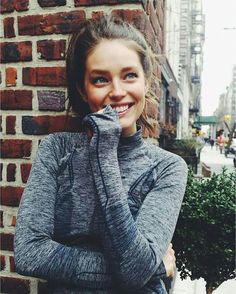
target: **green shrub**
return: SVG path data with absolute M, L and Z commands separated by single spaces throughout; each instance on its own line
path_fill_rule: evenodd
M 194 138 L 187 138 L 183 139 L 179 139 L 174 141 L 172 148 L 175 149 L 182 150 L 183 152 L 183 154 L 194 154 L 200 152 L 204 145 L 204 144 L 198 141 Z
M 177 267 L 180 273 L 181 278 L 183 279 L 189 276 L 192 280 L 195 279 L 204 278 L 206 282 L 206 289 L 208 294 L 218 287 L 224 281 L 235 277 L 235 257 L 234 253 L 235 247 L 235 216 L 236 176 L 236 172 L 228 173 L 225 168 L 220 174 L 213 174 L 211 178 L 205 179 L 196 179 L 190 169 L 189 172 L 186 190 L 182 207 L 173 240 L 177 261 Z

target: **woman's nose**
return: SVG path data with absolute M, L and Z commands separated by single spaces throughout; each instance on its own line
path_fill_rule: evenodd
M 111 87 L 111 91 L 110 89 L 109 96 L 110 98 L 119 99 L 125 96 L 126 94 L 126 90 L 124 89 L 124 85 L 119 81 L 113 81 Z

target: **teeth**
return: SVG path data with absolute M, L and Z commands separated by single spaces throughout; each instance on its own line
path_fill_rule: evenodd
M 124 105 L 126 106 L 122 106 L 114 107 L 114 108 L 118 113 L 122 112 L 128 109 L 128 105 Z

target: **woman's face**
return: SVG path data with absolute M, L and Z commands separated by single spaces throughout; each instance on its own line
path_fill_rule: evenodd
M 88 57 L 86 61 L 85 76 L 84 87 L 85 85 L 85 93 L 84 98 L 90 108 L 91 112 L 96 112 L 102 109 L 109 104 L 113 108 L 118 112 L 120 121 L 122 128 L 122 136 L 130 136 L 136 132 L 136 122 L 140 116 L 144 108 L 146 89 L 147 91 L 146 81 L 143 69 L 138 54 L 135 50 L 129 48 L 125 42 L 120 40 L 104 40 L 99 43 Z

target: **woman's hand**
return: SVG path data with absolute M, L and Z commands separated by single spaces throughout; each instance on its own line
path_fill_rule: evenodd
M 120 125 L 118 113 L 114 110 L 112 109 L 110 105 L 109 105 L 102 109 L 101 109 L 96 112 L 91 113 L 86 116 L 83 120 L 83 124 L 87 132 L 88 129 L 92 130 L 88 132 L 89 137 L 93 136 L 99 132 L 100 137 L 111 137 L 111 135 L 115 136 L 119 139 L 120 138 L 121 130 L 121 125 Z
M 172 243 L 171 242 L 163 258 L 163 262 L 165 266 L 166 272 L 167 277 L 173 278 L 176 268 L 176 262 L 175 253 L 172 247 Z

